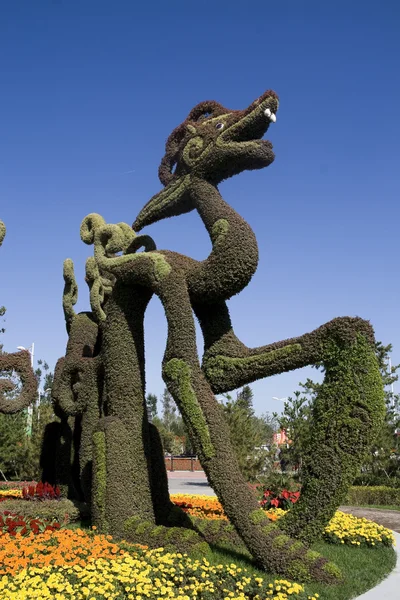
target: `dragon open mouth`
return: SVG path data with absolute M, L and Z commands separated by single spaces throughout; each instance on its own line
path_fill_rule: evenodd
M 269 128 L 270 124 L 276 122 L 276 113 L 278 109 L 278 100 L 276 96 L 268 93 L 265 96 L 259 99 L 246 110 L 235 116 L 235 120 L 232 125 L 228 125 L 219 137 L 220 143 L 257 141 L 270 146 L 270 142 L 261 139 L 266 133 Z

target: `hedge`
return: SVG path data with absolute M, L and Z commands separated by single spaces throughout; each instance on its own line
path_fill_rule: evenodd
M 53 500 L 39 501 L 41 502 L 32 501 L 28 501 L 21 499 L 4 500 L 0 504 L 0 515 L 6 510 L 24 517 L 31 518 L 55 519 L 61 523 L 66 523 L 80 519 L 80 510 L 71 500 L 65 499 L 57 501 Z
M 346 504 L 351 505 L 359 506 L 366 505 L 398 505 L 400 509 L 400 489 L 393 488 L 385 486 L 354 486 L 350 488 L 346 498 Z

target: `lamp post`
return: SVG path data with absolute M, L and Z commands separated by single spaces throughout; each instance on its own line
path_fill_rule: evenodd
M 32 433 L 32 428 L 33 410 L 33 406 L 29 404 L 27 411 L 27 435 L 30 437 Z M 23 351 L 27 350 L 30 354 L 31 358 L 31 365 L 33 370 L 34 362 L 34 343 L 33 341 L 31 347 L 27 348 L 26 348 L 22 346 L 18 346 L 17 349 Z M 40 401 L 40 391 L 38 391 L 39 403 Z
M 31 358 L 31 364 L 33 368 L 34 362 L 34 341 L 31 346 L 32 347 L 27 348 L 22 346 L 18 346 L 17 349 L 23 351 L 27 350 L 30 354 Z

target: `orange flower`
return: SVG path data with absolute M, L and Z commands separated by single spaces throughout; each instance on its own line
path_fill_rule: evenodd
M 46 531 L 37 535 L 32 534 L 22 537 L 19 533 L 14 537 L 7 534 L 1 535 L 0 556 L 0 576 L 8 574 L 13 575 L 28 566 L 45 566 L 78 565 L 85 566 L 88 562 L 103 558 L 108 559 L 126 553 L 123 549 L 103 535 L 96 535 L 90 532 L 86 533 L 79 529 L 75 530 L 63 529 L 52 532 Z

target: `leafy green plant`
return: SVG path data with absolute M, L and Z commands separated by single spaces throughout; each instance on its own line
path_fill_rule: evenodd
M 45 500 L 41 502 L 27 502 L 22 499 L 8 499 L 0 503 L 0 513 L 4 514 L 5 510 L 25 518 L 36 518 L 52 520 L 56 520 L 61 523 L 74 521 L 80 518 L 80 510 L 71 500 L 63 499 L 56 502 L 52 500 Z
M 385 486 L 354 486 L 349 489 L 346 500 L 349 505 L 358 505 L 362 506 L 369 505 L 389 505 L 400 506 L 400 488 L 393 488 Z

